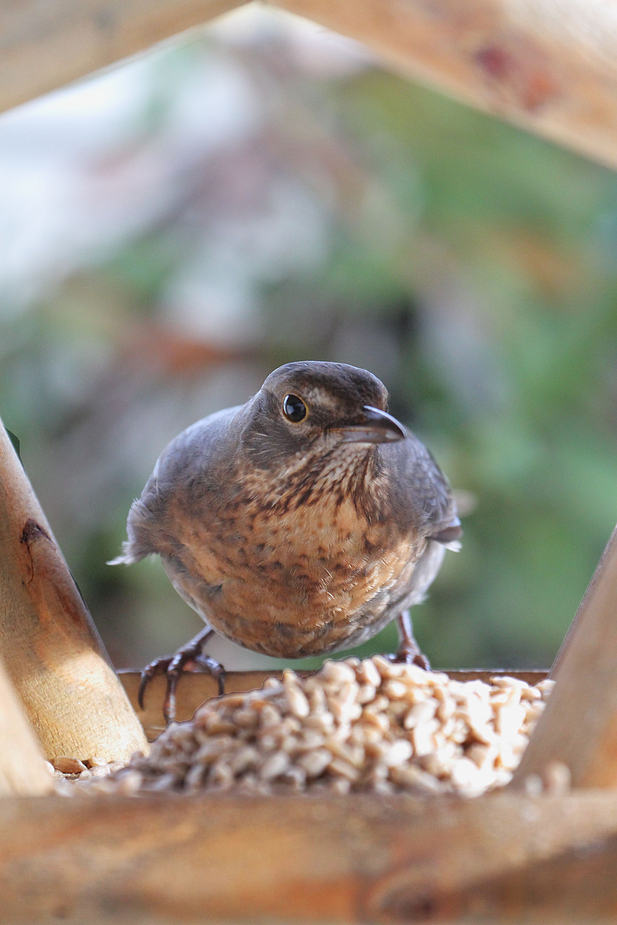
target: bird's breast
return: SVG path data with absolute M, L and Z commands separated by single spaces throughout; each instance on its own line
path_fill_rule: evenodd
M 219 512 L 217 528 L 205 532 L 197 530 L 190 543 L 190 552 L 205 587 L 220 587 L 220 592 L 202 599 L 202 613 L 225 636 L 251 649 L 282 657 L 298 657 L 343 647 L 346 639 L 358 630 L 358 620 L 380 620 L 387 603 L 383 593 L 410 575 L 411 565 L 425 548 L 425 541 L 395 527 L 390 519 L 372 523 L 359 513 L 353 499 L 331 492 L 314 503 L 263 506 L 246 499 L 244 503 L 234 503 Z M 367 609 L 366 604 L 383 596 L 384 606 Z

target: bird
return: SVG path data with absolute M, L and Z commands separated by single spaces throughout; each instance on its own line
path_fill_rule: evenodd
M 427 447 L 388 411 L 388 392 L 382 382 L 367 370 L 334 361 L 290 362 L 274 370 L 247 403 L 213 413 L 184 430 L 165 447 L 140 497 L 131 506 L 121 555 L 109 564 L 130 564 L 157 553 L 174 588 L 205 622 L 205 628 L 173 655 L 156 659 L 143 669 L 138 699 L 142 708 L 145 686 L 155 674 L 167 674 L 164 714 L 168 722 L 175 717 L 176 686 L 184 669 L 210 671 L 218 680 L 220 694 L 224 691 L 224 668 L 203 651 L 214 632 L 250 650 L 287 660 L 323 655 L 362 644 L 396 619 L 400 643 L 395 659 L 430 668 L 414 637 L 409 608 L 422 601 L 439 570 L 447 548 L 458 549 L 462 530 L 451 487 Z

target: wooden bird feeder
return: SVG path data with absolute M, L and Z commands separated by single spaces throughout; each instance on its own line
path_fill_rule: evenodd
M 0 923 L 266 923 L 437 922 L 546 923 L 617 922 L 617 534 L 612 536 L 552 671 L 558 681 L 510 787 L 476 799 L 347 796 L 319 797 L 148 796 L 65 800 L 50 795 L 42 754 L 100 754 L 122 758 L 147 747 L 142 726 L 152 735 L 161 727 L 162 685 L 157 680 L 149 692 L 149 713 L 135 713 L 137 677 L 128 672 L 119 683 L 13 449 L 0 426 Z M 275 0 L 277 5 L 369 44 L 396 67 L 459 98 L 617 168 L 617 21 L 612 4 L 594 0 L 467 0 Z M 56 0 L 51 4 L 3 4 L 0 8 L 3 48 L 0 58 L 0 109 L 15 105 L 242 4 L 236 0 L 83 0 Z M 566 795 L 527 795 L 521 783 L 531 773 L 542 775 L 555 760 L 570 767 L 573 789 Z M 202 700 L 216 693 L 210 678 L 196 675 L 185 678 L 179 690 L 179 718 L 188 717 Z M 240 690 L 260 685 L 264 676 L 255 672 L 234 675 L 228 688 Z

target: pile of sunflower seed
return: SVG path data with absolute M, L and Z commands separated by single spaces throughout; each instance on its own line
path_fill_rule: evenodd
M 69 789 L 85 789 L 92 793 L 112 793 L 227 791 L 261 794 L 292 792 L 454 793 L 472 797 L 509 782 L 554 682 L 545 680 L 534 686 L 508 676 L 491 678 L 491 682 L 452 680 L 446 674 L 392 662 L 378 655 L 362 660 L 326 661 L 320 670 L 307 678 L 286 669 L 281 680 L 269 678 L 260 690 L 226 695 L 206 702 L 189 722 L 173 723 L 154 741 L 149 757 L 135 756 L 124 769 L 83 769 Z M 58 781 L 57 791 L 67 793 L 67 781 Z

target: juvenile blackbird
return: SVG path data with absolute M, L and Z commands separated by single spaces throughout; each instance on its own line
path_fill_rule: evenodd
M 165 714 L 173 719 L 176 683 L 184 666 L 204 668 L 216 674 L 222 691 L 223 668 L 203 653 L 203 645 L 214 630 L 243 647 L 271 656 L 294 659 L 349 648 L 369 639 L 397 617 L 401 644 L 397 658 L 429 666 L 414 640 L 408 608 L 422 600 L 440 567 L 446 546 L 455 547 L 462 532 L 448 482 L 424 445 L 386 410 L 388 394 L 382 382 L 366 370 L 338 363 L 294 361 L 271 372 L 258 393 L 245 404 L 210 415 L 182 432 L 164 449 L 143 492 L 130 508 L 123 554 L 113 562 L 130 564 L 156 552 L 176 590 L 206 623 L 206 628 L 173 656 L 155 660 L 143 671 L 140 702 L 148 679 L 161 670 L 168 674 Z

